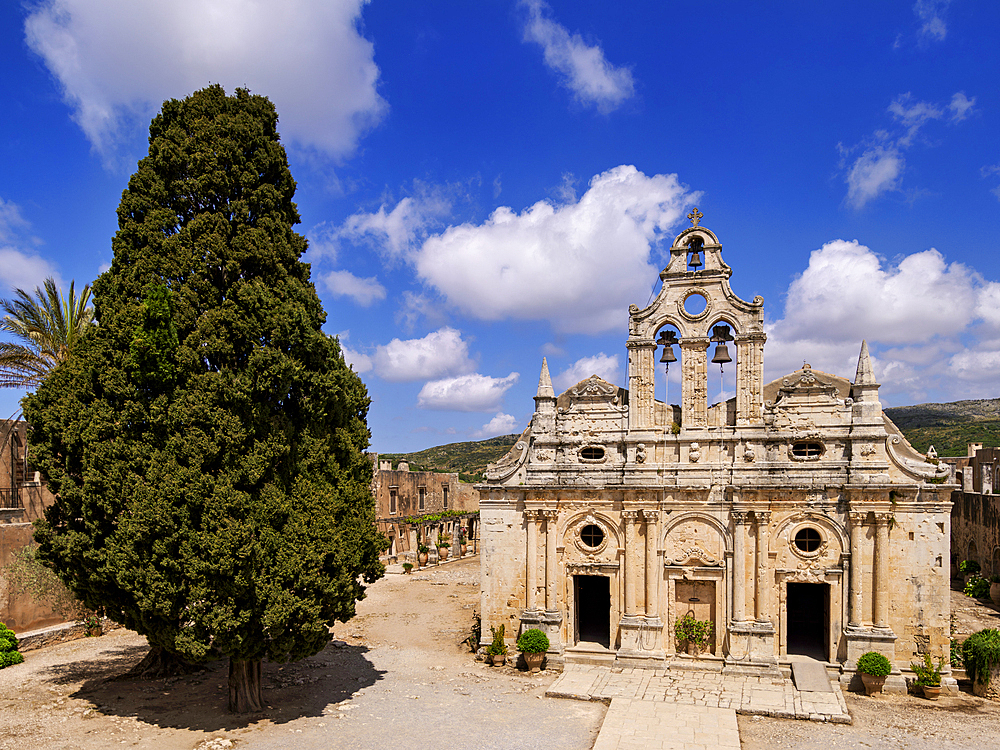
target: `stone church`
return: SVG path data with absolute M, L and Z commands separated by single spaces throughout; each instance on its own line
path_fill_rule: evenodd
M 490 466 L 480 489 L 483 645 L 489 642 L 490 626 L 504 624 L 511 642 L 521 630 L 538 626 L 550 636 L 549 664 L 591 663 L 662 668 L 677 665 L 773 672 L 794 653 L 816 657 L 850 683 L 858 656 L 872 649 L 886 654 L 895 668 L 886 689 L 903 690 L 910 662 L 926 652 L 946 660 L 949 654 L 949 551 L 951 492 L 947 471 L 917 453 L 883 412 L 866 343 L 862 343 L 854 382 L 808 366 L 770 383 L 763 383 L 764 322 L 763 299 L 743 300 L 732 291 L 720 243 L 695 210 L 688 216 L 692 224 L 675 238 L 658 296 L 646 308 L 629 307 L 628 390 L 593 376 L 556 396 L 544 359 L 531 423 L 505 458 Z M 688 657 L 675 637 L 674 623 L 688 613 L 713 623 L 707 653 Z M 713 366 L 735 367 L 735 398 L 708 405 L 710 359 Z M 667 374 L 672 363 L 681 373 L 679 406 L 669 405 Z

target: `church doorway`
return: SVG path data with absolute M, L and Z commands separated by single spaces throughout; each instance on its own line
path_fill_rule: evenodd
M 577 627 L 578 642 L 589 642 L 599 644 L 605 648 L 610 648 L 610 612 L 611 608 L 609 578 L 604 576 L 575 575 L 574 579 L 575 611 Z
M 787 653 L 807 656 L 822 661 L 827 661 L 829 652 L 828 636 L 830 616 L 829 602 L 830 596 L 830 584 L 812 583 L 788 583 L 786 600 L 787 622 Z

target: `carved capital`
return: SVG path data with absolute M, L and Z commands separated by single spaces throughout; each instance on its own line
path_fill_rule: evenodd
M 852 526 L 863 526 L 867 518 L 867 512 L 859 511 L 851 511 L 848 515 Z
M 758 525 L 766 525 L 770 523 L 771 517 L 771 511 L 758 511 L 754 510 L 754 516 L 755 520 Z
M 730 515 L 734 523 L 738 525 L 746 525 L 749 520 L 749 515 L 750 515 L 748 511 L 731 511 Z
M 536 522 L 541 520 L 540 515 L 540 511 L 533 509 L 525 509 L 523 513 L 525 520 L 529 522 Z
M 893 516 L 893 513 L 875 513 L 876 526 L 884 526 L 889 524 Z
M 629 523 L 634 523 L 638 520 L 639 514 L 639 510 L 622 510 L 621 515 L 622 519 Z
M 658 521 L 659 517 L 659 511 L 654 509 L 643 509 L 642 514 L 643 518 L 647 525 L 650 524 L 654 524 Z
M 548 521 L 553 521 L 557 520 L 558 516 L 558 510 L 550 509 L 544 509 L 538 511 L 539 517 L 544 519 Z

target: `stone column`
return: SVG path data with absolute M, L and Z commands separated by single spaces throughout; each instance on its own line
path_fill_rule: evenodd
M 680 342 L 682 357 L 682 428 L 695 428 L 707 426 L 707 395 L 708 391 L 707 350 L 710 343 L 708 337 L 685 337 Z
M 849 589 L 849 627 L 861 628 L 863 621 L 862 608 L 863 604 L 861 547 L 864 524 L 867 514 L 863 512 L 849 512 L 850 526 L 850 551 L 851 555 Z
M 737 355 L 736 410 L 736 422 L 738 426 L 761 423 L 762 419 L 763 351 L 766 335 L 762 333 L 752 333 L 735 339 Z
M 629 421 L 630 429 L 651 429 L 654 423 L 654 406 L 655 400 L 654 387 L 654 356 L 656 345 L 652 340 L 629 339 L 626 344 L 629 352 Z
M 876 515 L 876 533 L 874 555 L 874 569 L 873 591 L 874 607 L 873 626 L 878 629 L 885 629 L 889 627 L 888 621 L 889 585 L 889 521 L 892 514 L 880 513 Z
M 527 524 L 526 569 L 526 609 L 530 611 L 537 611 L 537 530 L 538 516 L 536 511 L 526 510 L 524 513 Z
M 631 618 L 636 616 L 636 580 L 637 566 L 633 557 L 632 551 L 634 547 L 635 533 L 635 525 L 638 518 L 638 510 L 624 510 L 621 514 L 624 523 L 625 549 L 621 569 L 624 577 L 625 617 Z
M 556 548 L 557 544 L 556 531 L 558 511 L 554 510 L 545 510 L 540 512 L 546 523 L 546 611 L 551 612 L 558 611 L 557 596 L 557 557 Z
M 659 578 L 657 564 L 658 538 L 658 522 L 659 512 L 655 510 L 643 510 L 642 513 L 645 524 L 645 614 L 647 619 L 653 619 L 658 617 L 658 590 Z
M 771 513 L 766 511 L 754 511 L 756 532 L 755 545 L 755 618 L 757 622 L 770 622 L 770 587 L 768 573 L 768 530 Z
M 731 515 L 734 525 L 733 586 L 733 610 L 732 617 L 735 622 L 745 622 L 745 586 L 746 582 L 745 559 L 745 545 L 747 513 L 742 511 L 732 511 Z

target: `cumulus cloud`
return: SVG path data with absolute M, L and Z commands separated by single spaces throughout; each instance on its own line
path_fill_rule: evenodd
M 563 26 L 549 17 L 551 9 L 543 0 L 522 0 L 521 4 L 528 13 L 524 34 L 524 40 L 536 43 L 543 49 L 545 64 L 559 75 L 562 82 L 582 104 L 595 106 L 598 110 L 605 113 L 614 110 L 634 95 L 634 82 L 629 68 L 615 66 L 608 62 L 601 47 L 597 45 L 588 45 L 579 34 L 572 34 Z
M 353 368 L 356 373 L 364 373 L 370 371 L 373 365 L 370 357 L 365 354 L 348 347 L 346 342 L 349 338 L 349 331 L 345 330 L 336 335 L 346 363 Z
M 989 369 L 1000 349 L 1000 283 L 987 280 L 964 264 L 949 263 L 936 248 L 914 253 L 890 263 L 856 241 L 835 240 L 812 252 L 807 269 L 789 285 L 783 317 L 769 326 L 765 360 L 768 380 L 794 370 L 809 362 L 814 368 L 850 377 L 854 375 L 861 340 L 866 338 L 871 348 L 877 375 L 886 385 L 889 393 L 904 394 L 903 401 L 915 402 L 934 389 L 944 397 L 961 398 L 973 396 L 985 386 L 995 389 L 996 374 Z
M 945 40 L 947 33 L 947 27 L 944 19 L 944 15 L 951 0 L 917 0 L 913 6 L 913 10 L 920 24 L 918 36 L 921 40 L 937 42 Z
M 334 234 L 338 240 L 348 240 L 356 244 L 368 244 L 391 257 L 401 256 L 419 240 L 426 236 L 430 227 L 436 224 L 449 213 L 452 205 L 444 189 L 418 185 L 419 190 L 416 195 L 403 198 L 391 210 L 384 204 L 374 213 L 359 212 L 347 218 Z
M 321 277 L 324 286 L 336 297 L 349 297 L 362 307 L 370 307 L 374 302 L 384 299 L 386 295 L 386 290 L 375 277 L 360 278 L 345 270 L 338 270 L 329 272 Z
M 842 166 L 846 168 L 845 181 L 848 186 L 847 203 L 858 210 L 873 199 L 885 193 L 899 189 L 906 162 L 902 153 L 913 145 L 922 128 L 929 122 L 944 119 L 946 112 L 950 112 L 950 121 L 956 123 L 965 120 L 975 103 L 975 98 L 969 98 L 962 92 L 955 93 L 948 105 L 939 105 L 914 98 L 910 91 L 896 97 L 887 108 L 895 123 L 890 130 L 878 130 L 869 138 L 850 148 L 838 146 L 844 157 L 859 150 L 861 154 L 847 167 L 845 158 Z
M 483 439 L 497 436 L 510 434 L 518 432 L 518 421 L 514 416 L 500 412 L 498 412 L 492 420 L 480 429 L 472 432 L 471 437 L 475 439 Z
M 624 325 L 629 303 L 644 303 L 649 293 L 648 281 L 658 270 L 651 262 L 651 248 L 680 218 L 686 205 L 700 197 L 680 184 L 676 175 L 647 176 L 632 166 L 620 166 L 593 177 L 587 191 L 575 202 L 558 204 L 543 200 L 519 213 L 508 207 L 498 207 L 483 224 L 461 224 L 429 237 L 409 255 L 421 281 L 435 288 L 451 305 L 466 314 L 482 319 L 548 319 L 558 331 L 596 333 Z
M 617 384 L 622 374 L 618 355 L 609 356 L 601 352 L 595 356 L 581 358 L 554 377 L 553 382 L 558 392 L 564 391 L 579 382 L 595 374 L 610 383 Z
M 164 99 L 182 97 L 215 81 L 230 90 L 241 86 L 271 97 L 281 117 L 281 133 L 286 142 L 336 158 L 353 153 L 360 137 L 381 119 L 388 106 L 376 90 L 379 72 L 373 58 L 373 44 L 358 31 L 365 0 L 287 0 L 281 3 L 264 3 L 254 0 L 43 0 L 34 4 L 25 24 L 26 40 L 59 82 L 75 119 L 97 151 L 110 158 L 117 144 L 134 133 L 134 128 L 145 124 Z
M 0 289 L 8 293 L 19 287 L 29 292 L 37 286 L 41 286 L 47 276 L 54 276 L 59 283 L 58 274 L 53 264 L 38 253 L 36 247 L 40 244 L 40 240 L 32 235 L 30 223 L 25 219 L 18 204 L 0 198 Z
M 472 412 L 489 412 L 499 410 L 504 393 L 518 381 L 519 373 L 513 372 L 505 378 L 495 378 L 477 373 L 432 381 L 425 384 L 418 395 L 418 408 Z
M 393 382 L 403 382 L 425 380 L 470 373 L 475 369 L 475 363 L 469 358 L 467 342 L 463 341 L 460 331 L 446 327 L 433 332 L 422 338 L 406 340 L 394 339 L 387 344 L 377 347 L 374 359 L 376 374 L 382 379 Z

